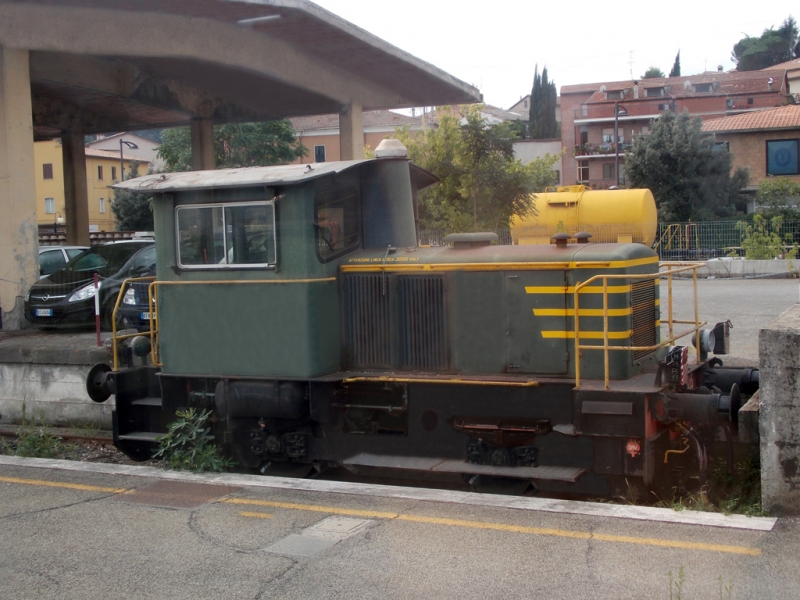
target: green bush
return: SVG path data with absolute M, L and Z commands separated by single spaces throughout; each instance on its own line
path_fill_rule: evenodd
M 159 439 L 160 445 L 154 457 L 164 459 L 170 468 L 177 470 L 191 470 L 195 472 L 209 471 L 220 472 L 228 469 L 235 465 L 233 461 L 220 455 L 215 439 L 207 425 L 211 412 L 207 410 L 198 412 L 194 407 L 176 411 L 177 420 L 169 425 L 167 434 Z
M 5 453 L 23 457 L 46 458 L 57 458 L 70 448 L 62 443 L 62 437 L 51 434 L 44 425 L 43 414 L 40 414 L 39 420 L 27 418 L 25 401 L 22 405 L 22 419 L 21 424 L 17 431 L 17 438 L 15 442 L 2 444 Z
M 768 260 L 778 258 L 794 259 L 797 254 L 797 245 L 787 251 L 786 246 L 792 244 L 792 237 L 788 234 L 782 237 L 780 233 L 784 218 L 780 216 L 773 217 L 769 222 L 761 214 L 755 214 L 752 223 L 742 222 L 737 223 L 736 228 L 742 232 L 742 239 L 741 246 L 747 260 Z

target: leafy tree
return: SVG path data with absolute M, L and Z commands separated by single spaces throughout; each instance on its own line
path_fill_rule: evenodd
M 531 102 L 529 116 L 530 135 L 534 139 L 552 139 L 560 137 L 560 126 L 556 119 L 557 93 L 555 82 L 548 79 L 547 66 L 539 76 L 537 65 L 535 73 L 531 96 Z
M 800 185 L 787 177 L 770 177 L 760 181 L 755 198 L 759 208 L 759 212 L 769 217 L 780 216 L 787 218 L 799 218 L 798 205 L 800 205 Z
M 732 155 L 727 151 L 714 147 L 714 136 L 702 132 L 700 119 L 689 115 L 687 110 L 678 115 L 666 110 L 653 124 L 651 134 L 636 139 L 632 152 L 626 156 L 625 170 L 628 187 L 649 188 L 656 199 L 660 219 L 668 221 L 706 220 L 718 217 L 732 215 L 740 198 L 740 190 L 747 183 L 749 176 L 746 169 L 739 168 L 731 175 Z
M 231 168 L 287 164 L 308 154 L 308 149 L 297 141 L 291 122 L 285 119 L 258 123 L 230 124 L 214 127 L 215 162 L 217 168 Z M 191 151 L 191 136 L 189 128 L 177 128 L 163 131 L 158 156 L 163 159 L 166 165 L 166 170 L 171 172 L 192 170 Z
M 765 29 L 759 38 L 747 36 L 733 46 L 732 60 L 737 63 L 737 70 L 742 71 L 760 70 L 789 60 L 800 55 L 800 45 L 798 27 L 793 17 L 789 16 L 777 30 L 772 28 Z
M 664 78 L 665 74 L 658 67 L 652 66 L 647 69 L 647 70 L 641 77 L 641 79 L 660 78 Z
M 677 54 L 672 68 L 669 74 L 669 77 L 677 77 L 681 75 L 680 56 L 680 49 Z
M 153 197 L 127 190 L 116 189 L 114 193 L 114 197 L 111 203 L 111 208 L 115 218 L 117 230 L 124 231 L 152 231 L 154 227 L 154 222 L 151 204 Z M 139 176 L 138 170 L 140 162 L 131 161 L 126 179 L 131 179 Z
M 784 219 L 780 216 L 775 216 L 768 221 L 765 217 L 759 214 L 754 214 L 752 225 L 746 222 L 737 222 L 736 227 L 742 234 L 741 245 L 747 260 L 768 260 L 778 258 L 785 258 L 792 259 L 796 258 L 798 249 L 796 244 L 787 250 L 787 246 L 791 246 L 793 241 L 791 234 L 780 235 Z
M 461 109 L 465 116 L 461 121 L 447 107 L 439 109 L 439 127 L 413 132 L 406 128 L 398 129 L 397 136 L 408 148 L 410 158 L 418 165 L 430 171 L 440 178 L 440 182 L 420 194 L 420 218 L 424 228 L 444 228 L 450 231 L 493 231 L 500 227 L 507 227 L 511 216 L 537 214 L 531 193 L 556 183 L 557 174 L 550 169 L 561 156 L 548 156 L 525 165 L 514 158 L 508 123 L 490 124 L 481 115 L 479 104 Z

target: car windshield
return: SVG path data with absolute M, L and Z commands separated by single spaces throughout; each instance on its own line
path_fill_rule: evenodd
M 141 244 L 110 244 L 92 248 L 78 256 L 67 264 L 66 270 L 75 273 L 84 273 L 88 274 L 96 272 L 103 277 L 108 277 L 116 274 L 135 253 L 143 247 Z

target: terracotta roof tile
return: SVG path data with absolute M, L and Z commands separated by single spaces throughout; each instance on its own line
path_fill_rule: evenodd
M 722 132 L 752 130 L 764 130 L 794 128 L 800 129 L 800 105 L 788 105 L 777 108 L 759 110 L 705 121 L 701 124 L 703 131 L 716 132 Z
M 643 79 L 638 80 L 640 90 L 651 88 L 669 87 L 668 95 L 677 98 L 683 97 L 745 94 L 761 92 L 769 92 L 769 78 L 773 80 L 773 92 L 783 92 L 785 82 L 785 69 L 772 67 L 766 70 L 728 73 L 712 72 L 680 77 Z M 634 81 L 629 81 L 607 82 L 562 86 L 560 95 L 594 92 L 589 102 L 598 101 L 605 96 L 599 90 L 604 85 L 607 91 L 630 90 L 624 99 L 629 100 L 633 98 Z M 716 89 L 711 93 L 705 92 L 697 93 L 683 86 L 688 80 L 693 85 L 705 83 L 717 83 Z
M 85 154 L 87 157 L 102 158 L 109 158 L 117 160 L 121 159 L 119 151 L 105 150 L 87 147 L 85 149 Z M 138 163 L 149 164 L 147 160 L 142 158 L 123 153 L 123 160 L 137 161 Z

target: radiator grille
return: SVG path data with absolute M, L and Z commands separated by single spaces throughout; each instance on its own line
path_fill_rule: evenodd
M 445 286 L 442 277 L 400 277 L 399 282 L 401 343 L 401 367 L 420 370 L 443 369 L 447 367 L 446 316 Z
M 652 280 L 646 280 L 631 284 L 631 306 L 632 346 L 652 346 L 657 343 L 656 326 L 656 308 L 655 299 L 656 289 Z M 640 350 L 633 352 L 633 360 L 635 361 L 651 353 L 653 351 Z
M 347 276 L 344 280 L 345 290 L 345 318 L 347 347 L 351 365 L 364 367 L 391 367 L 390 309 L 388 283 L 383 274 L 355 274 Z

